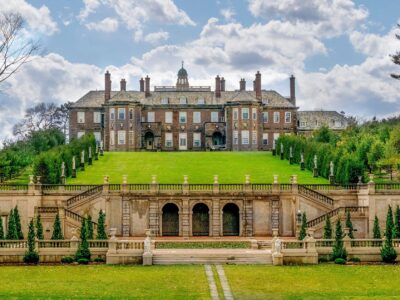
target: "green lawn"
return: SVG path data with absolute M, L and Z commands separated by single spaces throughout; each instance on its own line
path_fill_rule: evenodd
M 274 174 L 279 175 L 280 183 L 289 183 L 291 175 L 297 174 L 299 183 L 329 183 L 325 178 L 313 178 L 310 171 L 300 171 L 299 165 L 289 165 L 287 160 L 282 161 L 277 157 L 273 157 L 270 152 L 147 152 L 108 152 L 91 166 L 86 166 L 85 172 L 78 172 L 76 179 L 67 179 L 67 183 L 74 184 L 102 184 L 104 175 L 108 175 L 111 183 L 122 183 L 122 175 L 128 175 L 128 183 L 151 183 L 151 175 L 157 175 L 158 183 L 183 183 L 183 175 L 189 175 L 189 183 L 213 183 L 213 175 L 219 175 L 219 183 L 244 183 L 245 175 L 250 175 L 252 183 L 272 183 Z

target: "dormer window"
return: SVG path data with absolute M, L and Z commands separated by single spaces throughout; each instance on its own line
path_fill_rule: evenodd
M 187 104 L 187 98 L 185 97 L 181 97 L 180 100 L 180 104 Z
M 267 105 L 269 103 L 268 99 L 264 98 L 263 100 L 262 98 L 262 103 L 263 105 Z
M 161 104 L 165 105 L 168 104 L 169 104 L 169 98 L 162 98 L 161 100 Z
M 201 105 L 201 104 L 205 104 L 205 99 L 203 98 L 198 98 L 197 103 Z

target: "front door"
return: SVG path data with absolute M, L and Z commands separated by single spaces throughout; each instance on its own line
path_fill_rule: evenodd
M 187 133 L 179 133 L 179 150 L 187 150 Z

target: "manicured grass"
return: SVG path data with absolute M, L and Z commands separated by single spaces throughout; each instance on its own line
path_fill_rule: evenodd
M 6 266 L 0 267 L 0 298 L 37 299 L 72 299 L 164 299 L 210 299 L 208 285 L 203 266 L 154 266 L 150 267 L 136 266 L 111 266 L 100 265 L 96 266 L 56 266 L 10 267 Z
M 225 272 L 235 299 L 351 299 L 382 299 L 397 298 L 400 294 L 400 266 L 342 266 L 323 264 L 316 266 L 285 266 L 281 267 L 267 266 L 224 266 Z
M 183 175 L 189 175 L 189 183 L 213 183 L 213 175 L 219 175 L 219 183 L 244 183 L 245 175 L 250 175 L 252 183 L 272 183 L 274 174 L 279 175 L 279 183 L 289 183 L 291 174 L 298 174 L 298 183 L 329 183 L 325 178 L 313 178 L 310 171 L 300 171 L 299 165 L 289 165 L 287 160 L 282 161 L 277 157 L 273 157 L 270 152 L 155 152 L 111 152 L 105 154 L 91 166 L 85 166 L 85 172 L 78 172 L 76 179 L 67 179 L 67 183 L 74 184 L 103 184 L 103 176 L 108 174 L 111 183 L 122 183 L 122 175 L 128 175 L 128 183 L 150 183 L 152 174 L 157 176 L 158 183 L 183 183 Z

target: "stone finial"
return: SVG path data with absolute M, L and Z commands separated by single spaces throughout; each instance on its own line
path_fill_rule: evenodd
M 184 180 L 183 184 L 188 184 L 188 175 L 184 175 L 183 178 L 184 176 Z
M 314 155 L 314 167 L 316 170 L 318 165 L 317 164 L 317 155 Z
M 127 180 L 128 176 L 126 175 L 121 176 L 123 177 L 123 184 L 127 184 Z
M 293 156 L 293 150 L 292 146 L 290 146 L 289 151 L 290 158 L 294 157 Z
M 103 175 L 103 184 L 108 184 L 109 182 L 109 176 L 105 175 L 104 177 Z
M 85 154 L 85 151 L 83 150 L 82 149 L 81 156 L 81 163 L 84 163 L 85 159 L 84 161 Z
M 218 175 L 214 175 L 213 177 L 214 181 L 214 184 L 218 184 L 219 183 L 218 179 Z
M 280 145 L 280 153 L 282 153 L 283 155 L 284 151 L 284 147 L 282 142 Z
M 41 176 L 36 176 L 36 180 L 37 178 L 36 182 L 37 184 L 41 184 Z
M 30 185 L 34 184 L 34 175 L 29 175 L 29 183 Z
M 152 178 L 151 181 L 152 184 L 157 184 L 157 176 L 156 175 L 152 175 L 151 178 Z
M 245 175 L 245 184 L 250 184 L 250 175 Z
M 304 163 L 304 156 L 303 151 L 300 155 L 300 159 L 301 163 Z
M 273 182 L 274 184 L 278 184 L 278 175 L 273 175 Z
M 91 158 L 92 158 L 92 149 L 93 148 L 89 147 L 88 152 L 88 157 Z
M 333 161 L 330 161 L 330 176 L 334 176 L 334 165 Z
M 73 156 L 72 159 L 72 169 L 75 170 L 76 169 L 76 165 L 75 156 Z
M 370 173 L 372 174 L 369 174 L 369 183 L 374 183 L 374 174 Z
M 65 162 L 63 161 L 61 165 L 61 177 L 65 177 Z
M 116 240 L 116 235 L 117 229 L 115 228 L 110 228 L 110 239 L 112 240 Z
M 292 184 L 297 184 L 297 175 L 292 175 L 291 180 L 292 178 Z

